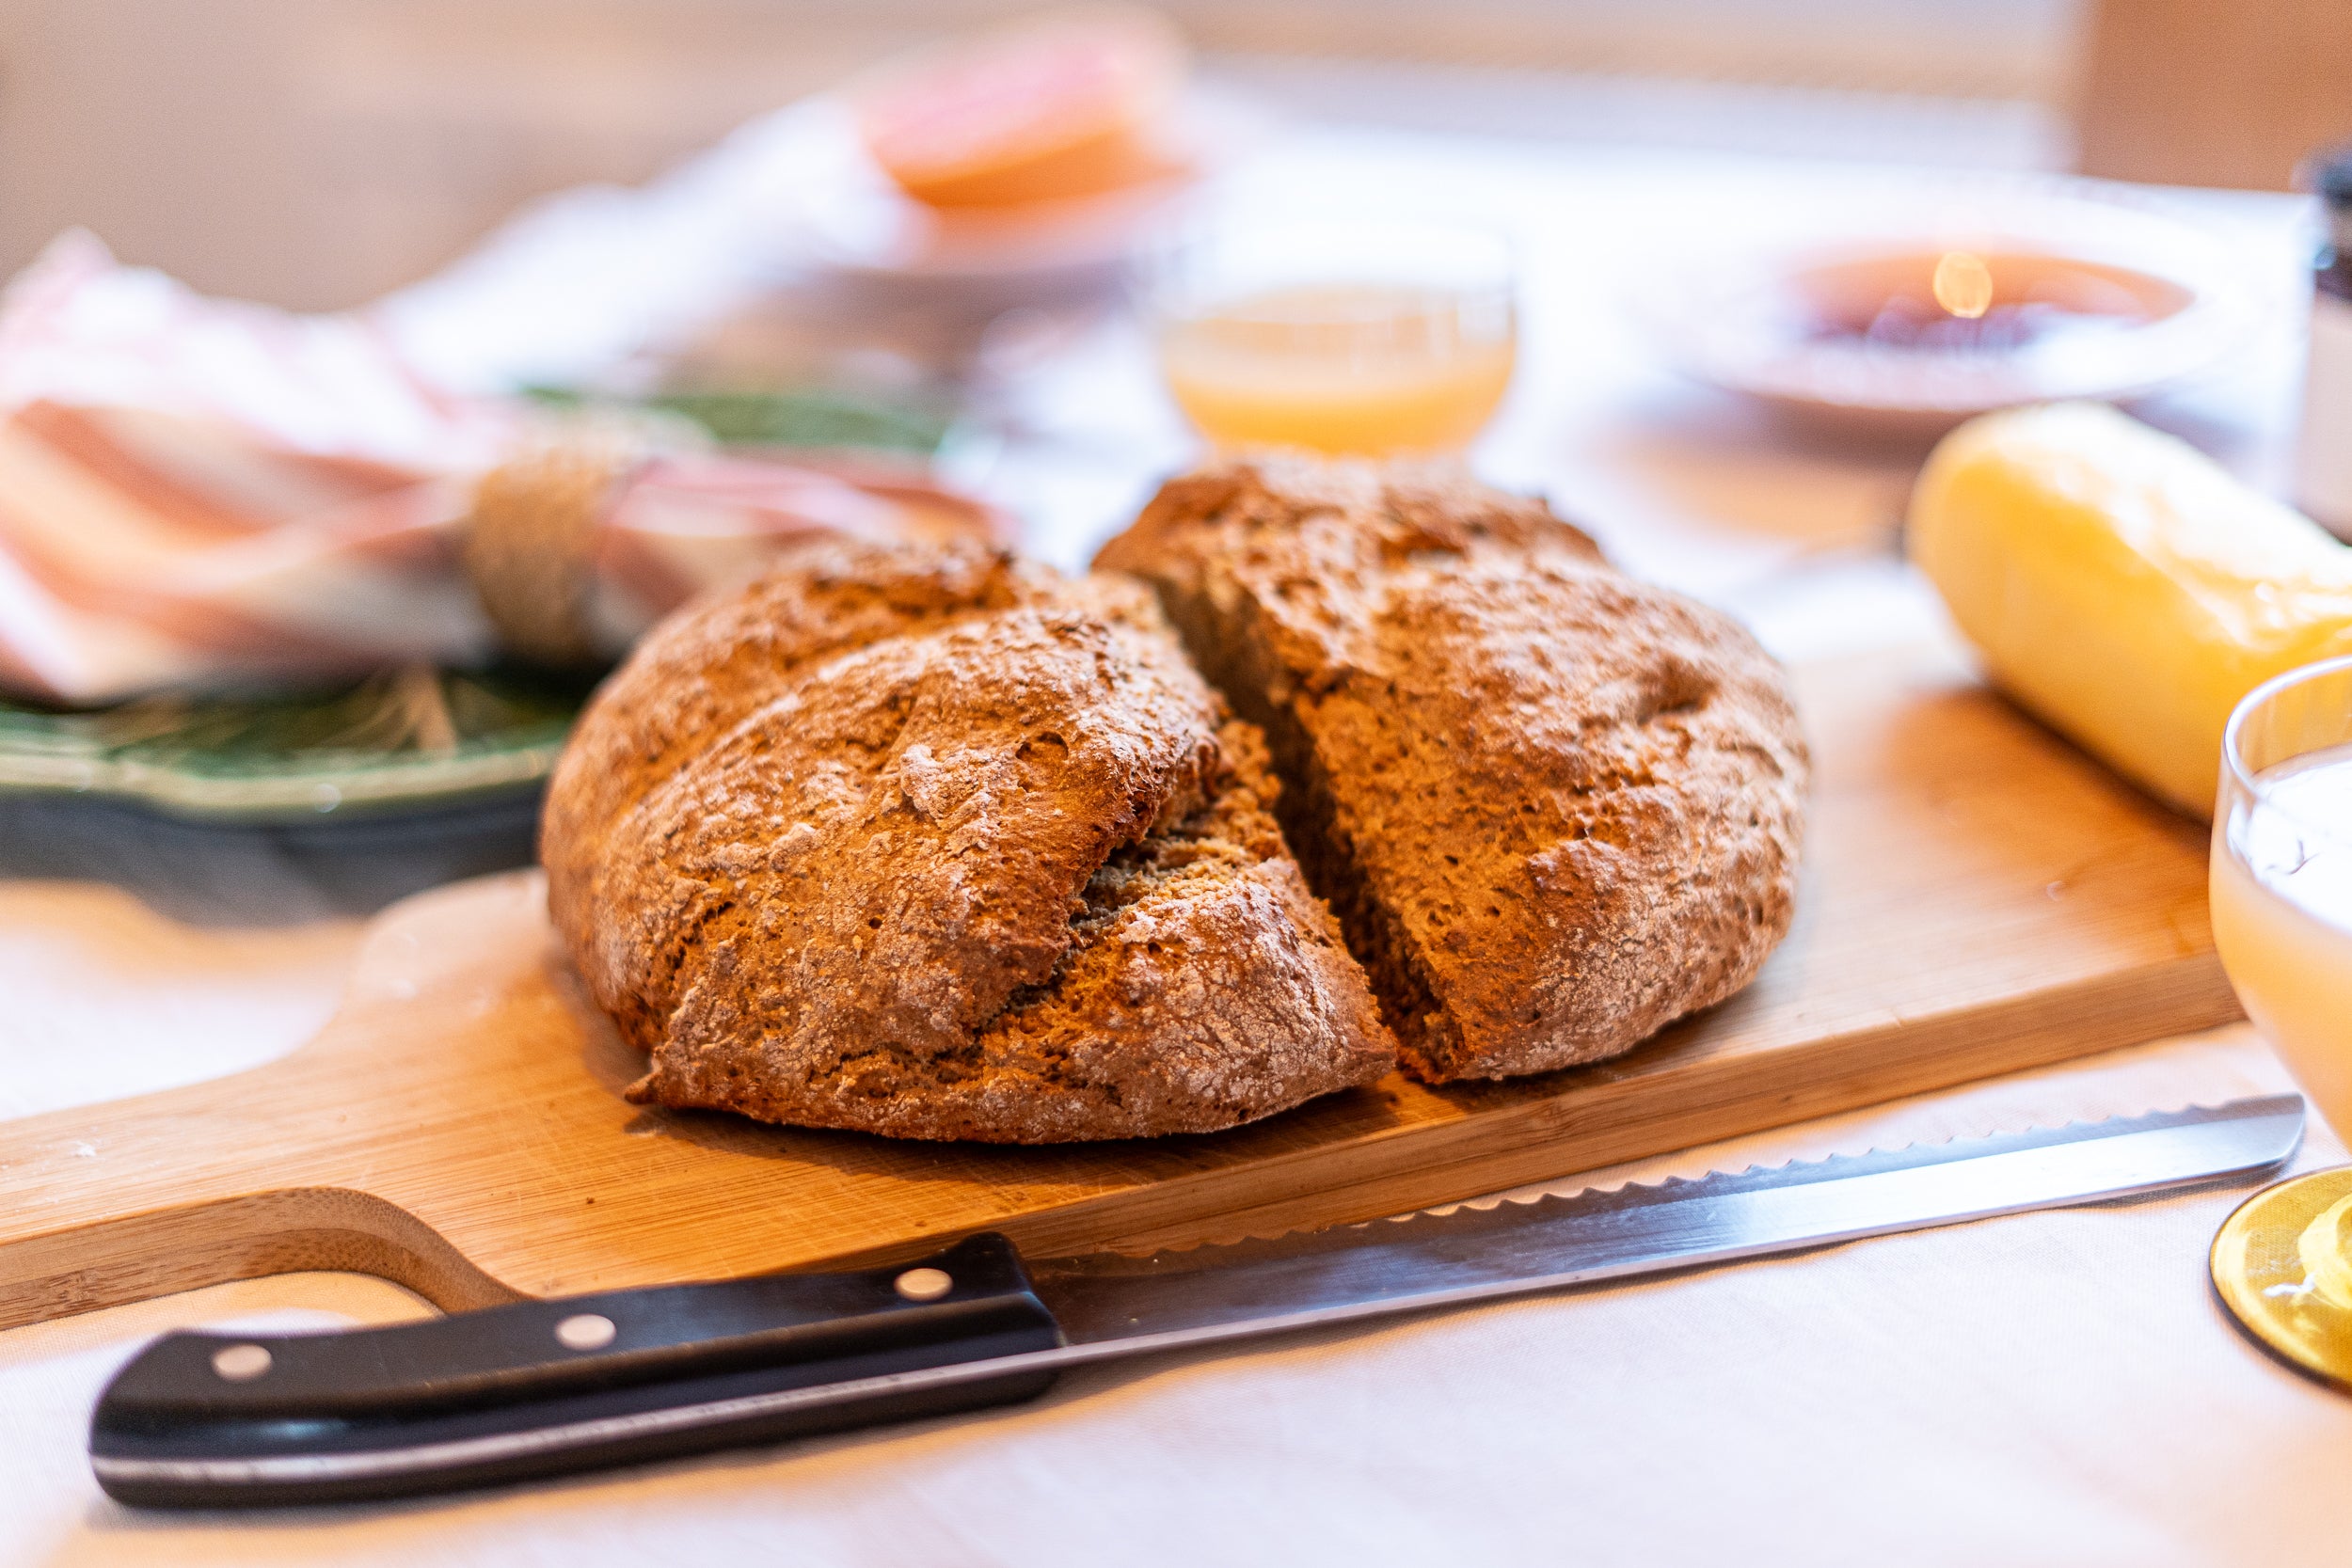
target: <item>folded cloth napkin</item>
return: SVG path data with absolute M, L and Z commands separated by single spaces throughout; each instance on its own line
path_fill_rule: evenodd
M 871 537 L 1008 536 L 1001 515 L 899 474 L 757 460 L 699 451 L 666 433 L 570 439 L 520 402 L 442 394 L 362 315 L 307 317 L 205 298 L 152 270 L 121 267 L 92 236 L 69 232 L 0 293 L 0 690 L 52 703 L 92 705 L 143 693 L 326 682 L 401 663 L 475 664 L 499 649 L 559 663 L 614 656 L 653 619 L 701 590 L 747 576 L 787 541 L 825 531 Z M 517 515 L 561 524 L 552 531 L 494 526 Z M 557 596 L 535 610 L 514 608 L 548 589 Z

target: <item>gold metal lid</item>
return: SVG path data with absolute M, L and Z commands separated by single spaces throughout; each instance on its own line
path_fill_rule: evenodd
M 2295 1177 L 2260 1191 L 2233 1212 L 2217 1233 L 2210 1254 L 2210 1270 L 2216 1291 L 2248 1335 L 2269 1353 L 2294 1369 L 2340 1389 L 2352 1392 L 2352 1165 Z

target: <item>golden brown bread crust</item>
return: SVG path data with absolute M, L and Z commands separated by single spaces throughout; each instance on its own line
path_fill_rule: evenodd
M 1282 814 L 1289 839 L 1372 976 L 1410 1071 L 1433 1081 L 1539 1071 L 1605 1058 L 1746 985 L 1791 919 L 1808 757 L 1777 667 L 1728 617 L 1610 569 L 1589 540 L 1543 507 L 1442 473 L 1263 458 L 1173 480 L 1095 564 L 1148 578 L 1206 673 L 1266 736 L 1289 790 Z
M 1260 737 L 1233 721 L 1182 657 L 1146 593 L 1114 578 L 1070 582 L 995 551 L 816 543 L 750 588 L 667 623 L 642 645 L 585 713 L 552 783 L 542 844 L 555 922 L 598 1001 L 652 1060 L 632 1099 L 902 1136 L 1040 1142 L 1218 1130 L 1382 1074 L 1394 1054 L 1361 974 L 1279 841 Z

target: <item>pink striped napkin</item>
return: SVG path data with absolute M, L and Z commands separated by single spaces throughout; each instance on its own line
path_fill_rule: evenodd
M 151 270 L 121 267 L 91 235 L 68 232 L 0 294 L 0 689 L 44 701 L 85 705 L 158 690 L 202 690 L 326 681 L 407 662 L 468 665 L 491 655 L 495 637 L 456 562 L 454 536 L 476 478 L 530 430 L 530 411 L 509 401 L 451 398 L 426 384 L 362 314 L 307 317 L 207 298 Z M 743 578 L 786 541 L 826 530 L 868 537 L 1005 536 L 1005 520 L 986 509 L 907 479 L 686 451 L 647 458 L 616 483 L 596 547 L 596 622 L 612 652 L 656 617 L 705 588 Z

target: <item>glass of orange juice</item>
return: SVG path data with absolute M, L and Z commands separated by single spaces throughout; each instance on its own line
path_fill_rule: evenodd
M 1227 226 L 1182 238 L 1154 260 L 1145 282 L 1164 374 L 1174 399 L 1203 435 L 1219 447 L 1293 446 L 1331 454 L 1446 453 L 1463 450 L 1489 421 L 1510 383 L 1516 360 L 1517 320 L 1514 257 L 1505 238 L 1481 230 L 1432 224 L 1301 222 Z
M 2339 1132 L 2352 1134 L 2352 658 L 2337 658 L 2292 672 L 2259 687 L 2239 705 L 2227 728 L 2212 847 L 2210 906 L 2217 948 L 2248 1016 L 2281 1056 L 2317 1110 Z M 2217 1291 L 2253 1338 L 2291 1364 L 2332 1383 L 2352 1388 L 2352 1166 L 2291 1178 L 2257 1195 L 2230 1218 L 2216 1240 L 2211 1263 Z

